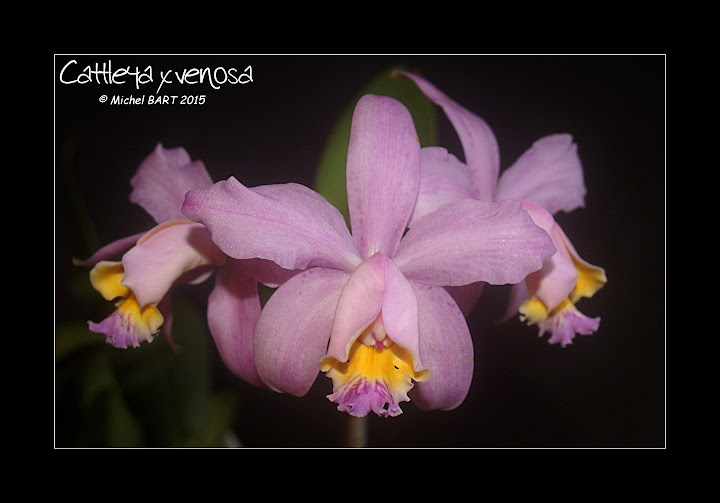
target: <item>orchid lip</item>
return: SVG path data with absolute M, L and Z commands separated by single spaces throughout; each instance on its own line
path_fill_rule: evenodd
M 141 306 L 132 290 L 121 284 L 124 274 L 122 263 L 118 262 L 100 262 L 92 270 L 90 275 L 92 284 L 106 300 L 119 299 L 116 304 L 116 310 L 109 316 L 99 323 L 88 322 L 90 330 L 97 333 L 105 334 L 107 343 L 117 348 L 138 347 L 142 341 L 152 342 L 164 321 L 164 317 L 155 305 Z
M 324 360 L 322 368 L 333 381 L 333 393 L 328 395 L 328 399 L 338 404 L 338 410 L 343 411 L 355 416 L 365 416 L 371 411 L 382 417 L 396 416 L 402 413 L 399 402 L 410 401 L 408 393 L 413 387 L 413 381 L 418 382 L 429 380 L 430 370 L 413 371 L 412 357 L 406 350 L 386 336 L 380 341 L 376 339 L 372 329 L 368 328 L 353 344 L 346 362 L 340 362 L 332 358 Z

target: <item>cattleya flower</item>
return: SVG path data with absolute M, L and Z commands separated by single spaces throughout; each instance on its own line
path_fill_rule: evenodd
M 255 331 L 253 350 L 258 375 L 273 390 L 301 396 L 307 393 L 321 370 L 332 380 L 334 392 L 327 397 L 350 415 L 363 416 L 372 411 L 383 417 L 400 415 L 399 402 L 413 400 L 421 409 L 452 409 L 464 401 L 473 374 L 473 345 L 464 316 L 444 287 L 484 281 L 494 284 L 519 282 L 556 252 L 546 232 L 536 226 L 518 201 L 488 202 L 466 199 L 450 203 L 422 217 L 405 233 L 419 191 L 421 150 L 410 113 L 400 102 L 388 97 L 366 95 L 358 101 L 353 115 L 347 161 L 347 187 L 351 234 L 341 213 L 319 194 L 304 186 L 295 183 L 247 187 L 233 177 L 209 187 L 192 190 L 186 195 L 183 212 L 187 218 L 205 225 L 217 246 L 227 255 L 239 260 L 268 259 L 287 270 L 302 270 L 277 288 L 264 306 Z
M 201 160 L 193 162 L 184 148 L 164 149 L 161 144 L 143 161 L 131 180 L 132 190 L 130 200 L 144 208 L 158 224 L 149 231 L 120 239 L 103 247 L 88 259 L 77 264 L 92 267 L 90 278 L 92 285 L 108 301 L 117 299 L 116 310 L 101 322 L 88 322 L 91 331 L 105 335 L 107 343 L 118 348 L 139 347 L 143 341 L 152 342 L 162 326 L 167 340 L 171 343 L 172 312 L 170 302 L 170 292 L 178 284 L 199 284 L 217 271 L 215 287 L 209 297 L 207 312 L 209 328 L 224 362 L 234 373 L 252 384 L 263 386 L 256 374 L 252 358 L 252 334 L 261 309 L 256 282 L 259 277 L 271 285 L 280 283 L 284 274 L 273 264 L 260 261 L 238 261 L 228 257 L 213 243 L 207 230 L 203 225 L 187 220 L 181 212 L 185 194 L 190 189 L 210 186 L 213 182 Z M 107 260 L 122 253 L 121 261 Z
M 557 251 L 543 266 L 541 270 L 532 273 L 513 287 L 508 312 L 519 312 L 521 321 L 538 325 L 540 337 L 550 331 L 549 343 L 559 343 L 563 346 L 571 343 L 576 333 L 588 335 L 598 330 L 599 318 L 588 318 L 574 306 L 581 297 L 590 297 L 606 283 L 606 275 L 602 268 L 589 264 L 579 256 L 568 238 L 552 216 L 559 210 L 569 212 L 584 205 L 585 188 L 581 163 L 571 136 L 566 134 L 551 135 L 540 139 L 499 177 L 499 156 L 496 139 L 490 128 L 484 121 L 449 98 L 426 79 L 406 72 L 396 72 L 413 80 L 427 97 L 442 108 L 458 133 L 464 151 L 466 163 L 460 161 L 441 146 L 424 148 L 421 153 L 421 174 L 418 198 L 410 224 L 447 203 L 469 198 L 485 201 L 519 200 L 534 222 L 549 234 Z M 473 291 L 467 288 L 452 292 L 472 305 L 481 291 L 477 286 Z

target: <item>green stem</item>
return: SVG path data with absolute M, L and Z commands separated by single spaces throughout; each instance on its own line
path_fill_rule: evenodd
M 368 427 L 367 417 L 355 417 L 345 413 L 345 418 L 344 445 L 347 447 L 367 447 Z

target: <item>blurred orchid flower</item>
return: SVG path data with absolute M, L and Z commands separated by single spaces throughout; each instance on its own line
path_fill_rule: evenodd
M 264 306 L 255 331 L 254 354 L 258 375 L 272 389 L 301 396 L 308 392 L 321 369 L 333 381 L 333 393 L 327 397 L 350 415 L 363 416 L 372 411 L 381 416 L 395 416 L 403 412 L 397 402 L 412 400 L 420 409 L 452 409 L 464 401 L 473 374 L 473 347 L 466 320 L 444 287 L 483 281 L 495 284 L 519 282 L 556 252 L 548 235 L 534 223 L 518 201 L 488 202 L 467 199 L 451 203 L 421 218 L 404 234 L 416 200 L 420 175 L 420 147 L 411 115 L 401 103 L 389 97 L 365 95 L 358 101 L 353 116 L 347 158 L 347 188 L 351 234 L 340 212 L 312 189 L 293 183 L 247 188 L 233 177 L 209 187 L 189 191 L 182 210 L 187 218 L 205 225 L 218 247 L 228 256 L 241 260 L 258 258 L 273 261 L 286 270 L 304 270 L 279 286 Z
M 587 318 L 574 306 L 581 297 L 590 297 L 607 282 L 605 270 L 581 260 L 570 241 L 551 215 L 560 210 L 567 212 L 584 205 L 585 187 L 581 163 L 571 136 L 566 134 L 551 135 L 540 139 L 499 176 L 499 155 L 496 139 L 491 129 L 482 119 L 456 103 L 426 79 L 410 73 L 396 72 L 413 80 L 428 98 L 442 108 L 458 134 L 465 156 L 465 164 L 441 147 L 422 148 L 418 199 L 410 223 L 411 229 L 416 220 L 448 203 L 468 198 L 486 201 L 519 200 L 534 222 L 549 234 L 557 251 L 540 270 L 532 273 L 513 287 L 506 318 L 519 311 L 521 320 L 538 325 L 540 336 L 550 331 L 549 343 L 559 343 L 563 346 L 571 343 L 576 333 L 588 335 L 598 330 L 600 318 Z M 451 291 L 467 314 L 481 293 L 482 284 Z
M 117 299 L 115 311 L 99 323 L 88 322 L 91 331 L 105 335 L 107 343 L 118 348 L 139 347 L 142 341 L 152 342 L 162 327 L 168 341 L 172 344 L 172 315 L 170 296 L 172 289 L 181 284 L 198 284 L 217 272 L 215 285 L 208 299 L 207 317 L 210 330 L 223 360 L 230 370 L 253 385 L 264 386 L 256 374 L 252 357 L 252 335 L 260 310 L 257 283 L 258 278 L 271 285 L 279 283 L 286 276 L 273 263 L 262 261 L 237 261 L 226 256 L 212 241 L 209 233 L 203 225 L 187 220 L 181 212 L 185 194 L 189 189 L 210 186 L 213 182 L 201 160 L 193 162 L 184 148 L 164 149 L 159 143 L 153 152 L 142 162 L 131 181 L 130 201 L 141 206 L 158 224 L 149 231 L 120 239 L 101 248 L 88 259 L 76 264 L 89 267 L 91 284 L 108 302 Z M 108 260 L 122 254 L 121 261 Z

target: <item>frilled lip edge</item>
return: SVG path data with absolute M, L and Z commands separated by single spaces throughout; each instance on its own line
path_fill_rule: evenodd
M 403 412 L 399 405 L 398 400 L 388 389 L 387 385 L 380 381 L 359 378 L 339 387 L 326 397 L 332 402 L 337 403 L 337 410 L 358 417 L 364 417 L 371 411 L 382 417 L 394 417 L 399 415 Z
M 133 297 L 120 300 L 122 304 L 110 315 L 98 323 L 88 321 L 88 326 L 91 331 L 106 336 L 106 343 L 120 349 L 125 349 L 129 347 L 139 347 L 143 341 L 152 342 L 159 331 L 161 326 L 165 320 L 159 309 L 154 306 L 150 306 L 140 309 Z
M 410 401 L 408 393 L 414 386 L 414 382 L 426 381 L 431 374 L 428 369 L 418 372 L 412 370 L 413 365 L 412 358 L 406 350 L 399 345 L 390 342 L 388 337 L 381 343 L 368 345 L 356 337 L 347 362 L 338 362 L 335 358 L 326 359 L 320 367 L 333 381 L 333 393 L 327 396 L 329 400 L 338 404 L 338 410 L 362 417 L 371 411 L 382 417 L 395 416 L 403 412 L 398 403 Z M 372 325 L 362 333 L 368 335 L 372 330 Z

